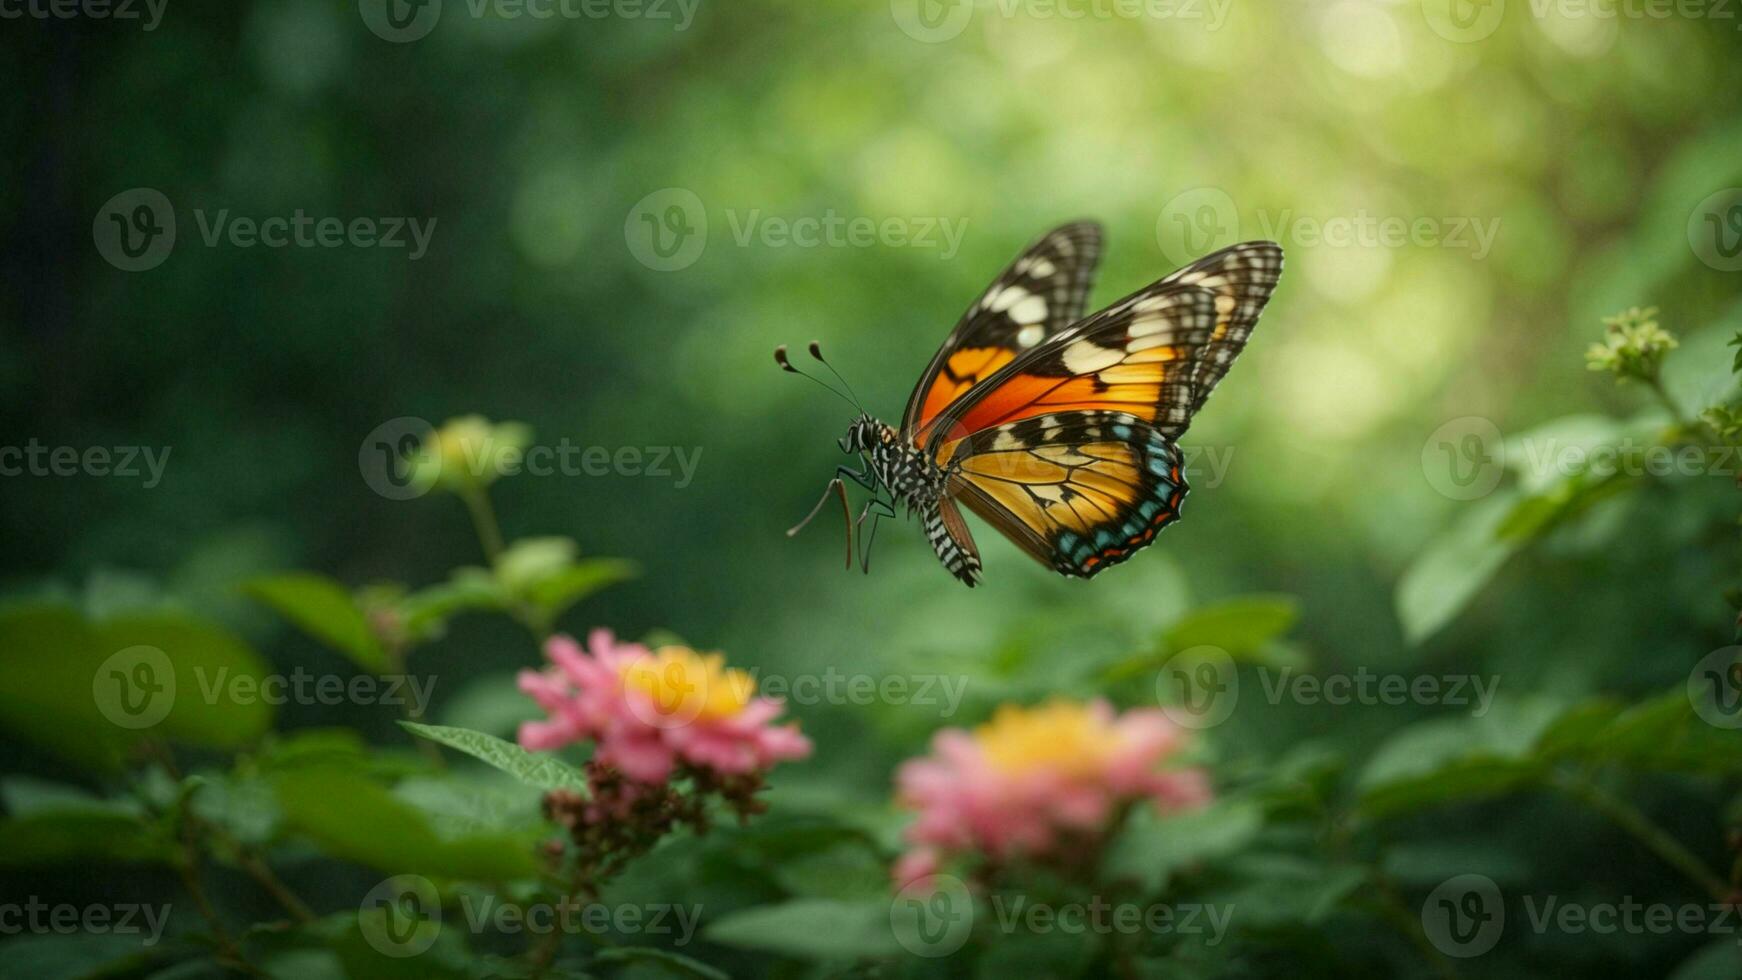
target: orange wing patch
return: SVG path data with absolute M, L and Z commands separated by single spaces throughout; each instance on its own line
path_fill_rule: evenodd
M 935 418 L 951 403 L 965 393 L 975 384 L 987 378 L 1014 359 L 1016 352 L 1012 349 L 993 347 L 976 347 L 959 350 L 949 357 L 925 396 L 920 418 L 928 419 Z

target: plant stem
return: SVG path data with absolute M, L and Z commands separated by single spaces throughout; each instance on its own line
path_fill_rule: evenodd
M 1555 773 L 1549 781 L 1551 785 L 1608 817 L 1662 860 L 1679 871 L 1716 901 L 1728 902 L 1730 890 L 1724 880 L 1660 826 L 1635 807 L 1609 793 L 1587 778 L 1564 773 Z
M 273 897 L 286 912 L 301 925 L 315 921 L 315 916 L 311 909 L 283 882 L 263 859 L 252 851 L 241 850 L 238 861 L 242 869 Z
M 466 506 L 487 560 L 492 567 L 497 564 L 504 548 L 502 534 L 486 489 L 479 485 L 466 483 L 458 494 Z

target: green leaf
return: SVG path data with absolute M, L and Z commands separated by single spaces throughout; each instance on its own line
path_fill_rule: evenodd
M 1273 928 L 1294 925 L 1319 926 L 1367 881 L 1367 873 L 1359 867 L 1327 864 L 1290 855 L 1267 854 L 1253 856 L 1240 862 L 1238 870 L 1255 881 L 1234 893 L 1223 907 L 1244 928 Z
M 0 727 L 76 763 L 104 770 L 116 768 L 134 745 L 147 738 L 160 737 L 211 748 L 236 748 L 253 740 L 269 728 L 273 708 L 257 695 L 266 666 L 253 651 L 232 634 L 186 614 L 171 612 L 134 613 L 93 624 L 72 607 L 56 603 L 31 603 L 0 610 L 0 675 L 8 679 L 0 688 Z
M 844 900 L 874 900 L 887 896 L 890 888 L 887 866 L 864 840 L 855 840 L 788 857 L 775 868 L 774 877 L 780 885 L 795 896 Z
M 1067 978 L 1084 976 L 1101 943 L 1095 933 L 1079 930 L 1073 933 L 1060 929 L 1037 931 L 1022 926 L 1013 932 L 1002 934 L 984 950 L 975 963 L 975 975 L 986 980 L 1003 980 L 1010 977 L 1041 978 Z
M 1258 803 L 1246 800 L 1222 800 L 1202 809 L 1163 816 L 1148 807 L 1136 809 L 1111 844 L 1102 865 L 1105 874 L 1135 879 L 1146 892 L 1161 891 L 1172 873 L 1193 864 L 1218 859 L 1236 852 L 1252 841 L 1262 827 L 1263 817 Z
M 405 629 L 411 637 L 422 638 L 439 633 L 446 620 L 458 613 L 466 611 L 500 611 L 510 607 L 511 597 L 494 576 L 484 569 L 472 567 L 454 570 L 448 581 L 420 589 L 400 599 L 397 605 Z
M 571 538 L 557 536 L 518 539 L 503 550 L 495 564 L 496 576 L 503 586 L 513 593 L 522 594 L 570 566 L 576 557 L 579 548 Z
M 1666 358 L 1661 373 L 1662 383 L 1669 396 L 1684 413 L 1696 415 L 1708 406 L 1727 403 L 1738 394 L 1738 379 L 1731 369 L 1738 357 L 1726 357 L 1731 338 L 1737 335 L 1736 325 L 1742 314 L 1742 303 L 1731 306 L 1718 321 L 1681 338 L 1680 347 Z
M 1250 595 L 1231 599 L 1202 607 L 1185 615 L 1166 632 L 1165 641 L 1168 649 L 1177 651 L 1203 645 L 1219 647 L 1237 660 L 1261 652 L 1267 645 L 1283 636 L 1292 628 L 1298 617 L 1298 600 L 1288 595 Z
M 381 672 L 387 669 L 387 656 L 370 627 L 366 617 L 349 592 L 338 582 L 313 573 L 289 573 L 253 579 L 243 586 L 246 593 L 271 607 L 305 632 L 325 645 L 344 654 L 366 670 Z
M 446 839 L 435 832 L 421 810 L 396 798 L 385 787 L 351 770 L 312 768 L 289 769 L 271 777 L 288 827 L 314 841 L 328 855 L 362 863 L 392 874 L 417 873 L 434 877 L 498 882 L 531 877 L 538 871 L 533 856 L 536 834 L 471 833 Z
M 148 947 L 142 941 L 149 936 L 119 934 L 115 932 L 79 932 L 65 935 L 47 934 L 30 935 L 8 940 L 3 947 L 7 975 L 38 980 L 78 980 L 103 976 L 134 976 L 155 961 L 171 954 L 163 945 Z M 141 931 L 150 926 L 139 924 Z
M 527 591 L 528 597 L 540 610 L 547 621 L 553 620 L 578 601 L 610 585 L 632 578 L 637 572 L 637 566 L 633 562 L 617 559 L 598 558 L 581 560 L 532 585 Z
M 536 754 L 491 735 L 465 729 L 400 721 L 401 727 L 416 735 L 463 752 L 505 772 L 526 784 L 543 790 L 564 789 L 583 793 L 587 791 L 586 778 L 581 772 L 550 754 Z
M 1396 608 L 1407 642 L 1416 645 L 1441 629 L 1466 606 L 1515 550 L 1515 542 L 1499 538 L 1498 531 L 1513 505 L 1516 494 L 1504 491 L 1469 505 L 1449 529 L 1432 539 L 1400 578 L 1395 597 Z
M 731 980 L 728 973 L 695 959 L 667 950 L 649 947 L 621 946 L 602 949 L 594 955 L 593 960 L 600 963 L 653 964 L 677 975 L 699 978 L 703 980 Z
M 801 899 L 775 905 L 757 907 L 723 916 L 703 931 L 707 939 L 721 944 L 810 960 L 833 960 L 896 955 L 902 952 L 890 923 L 889 902 L 844 902 L 826 899 Z
M 70 809 L 62 812 L 40 811 L 24 817 L 0 820 L 0 868 L 34 867 L 102 862 L 169 864 L 175 856 L 175 845 L 164 828 L 132 814 Z

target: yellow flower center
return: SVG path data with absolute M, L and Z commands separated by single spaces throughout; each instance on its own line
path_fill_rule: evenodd
M 974 737 L 988 762 L 1001 772 L 1049 770 L 1072 775 L 1081 775 L 1098 771 L 1115 745 L 1115 733 L 1110 721 L 1094 713 L 1088 705 L 1061 700 L 1054 700 L 1033 708 L 1006 705 L 999 708 L 991 721 L 975 729 Z
M 701 654 L 685 647 L 669 646 L 660 649 L 650 656 L 637 659 L 623 670 L 622 679 L 626 689 L 642 692 L 660 715 L 685 720 L 715 720 L 735 716 L 748 705 L 755 691 L 755 681 L 747 671 L 725 668 L 723 656 L 719 653 Z

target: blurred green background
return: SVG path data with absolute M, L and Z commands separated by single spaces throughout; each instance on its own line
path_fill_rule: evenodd
M 170 447 L 164 480 L 9 475 L 0 484 L 5 589 L 12 596 L 66 595 L 95 608 L 186 607 L 237 630 L 280 670 L 348 671 L 346 663 L 242 595 L 237 583 L 269 572 L 310 568 L 355 588 L 385 578 L 425 586 L 482 559 L 462 505 L 448 494 L 387 500 L 359 470 L 367 436 L 388 420 L 480 414 L 528 424 L 538 445 L 677 447 L 699 461 L 693 478 L 622 475 L 507 477 L 492 489 L 507 538 L 566 534 L 588 555 L 632 559 L 641 573 L 565 613 L 564 629 L 665 630 L 766 672 L 948 673 L 968 678 L 967 701 L 953 718 L 911 705 L 796 707 L 819 752 L 776 780 L 797 806 L 884 808 L 892 766 L 939 726 L 979 721 L 996 701 L 1096 691 L 1095 666 L 1145 651 L 1190 608 L 1252 594 L 1295 596 L 1287 653 L 1321 671 L 1499 675 L 1503 698 L 1641 697 L 1673 688 L 1733 631 L 1721 591 L 1738 580 L 1731 481 L 1704 477 L 1604 500 L 1477 582 L 1419 585 L 1430 595 L 1472 594 L 1449 625 L 1411 612 L 1399 578 L 1477 506 L 1436 490 L 1432 434 L 1455 419 L 1486 418 L 1507 438 L 1569 414 L 1633 416 L 1650 397 L 1585 370 L 1581 354 L 1616 309 L 1650 304 L 1683 340 L 1681 392 L 1728 375 L 1723 341 L 1742 324 L 1742 281 L 1697 233 L 1713 196 L 1742 184 L 1742 44 L 1737 15 L 1596 17 L 1562 5 L 1229 0 L 1152 15 L 1071 18 L 994 5 L 971 11 L 928 4 L 703 0 L 685 14 L 537 19 L 447 3 L 427 36 L 395 42 L 371 30 L 368 1 L 169 2 L 160 23 L 24 17 L 0 29 L 1 105 L 0 444 Z M 1109 232 L 1097 306 L 1236 238 L 1278 237 L 1289 265 L 1251 344 L 1184 441 L 1229 461 L 1218 486 L 1200 471 L 1182 523 L 1134 561 L 1089 583 L 1058 579 L 980 525 L 987 582 L 972 592 L 950 582 L 912 524 L 884 527 L 869 577 L 843 572 L 833 514 L 794 541 L 783 536 L 831 475 L 849 409 L 773 366 L 771 347 L 819 339 L 874 412 L 891 420 L 953 320 L 1021 246 L 1054 223 L 1098 217 Z M 1399 726 L 1453 709 L 1256 704 L 1205 738 L 1232 777 L 1308 741 L 1358 756 Z M 434 712 L 487 699 L 539 654 L 514 623 L 463 616 L 415 656 L 414 670 L 435 676 Z M 403 217 L 434 224 L 428 249 L 208 246 L 199 221 L 229 216 Z M 1505 811 L 1503 840 L 1473 845 L 1546 889 L 1573 888 L 1607 831 L 1529 807 Z M 163 264 L 139 273 L 115 268 L 92 242 L 105 203 L 129 188 L 155 188 L 173 204 L 179 237 Z M 736 233 L 748 223 L 835 215 L 962 228 L 960 249 L 889 244 L 804 247 Z M 645 263 L 646 214 L 663 222 L 674 188 L 692 193 L 707 226 L 693 262 L 667 271 Z M 382 744 L 409 744 L 383 709 L 290 705 L 277 726 L 352 725 Z M 1400 243 L 1324 242 L 1315 230 L 1355 217 L 1425 222 L 1430 236 Z M 55 777 L 57 757 L 19 742 L 6 750 L 10 771 Z M 1661 872 L 1648 854 L 1604 851 L 1637 891 Z M 1697 841 L 1718 841 L 1721 815 L 1690 806 L 1679 818 Z M 1655 973 L 1698 944 L 1682 936 L 1632 966 Z M 18 885 L 77 894 L 77 882 L 35 871 Z M 1423 832 L 1456 837 L 1476 816 L 1461 810 Z

